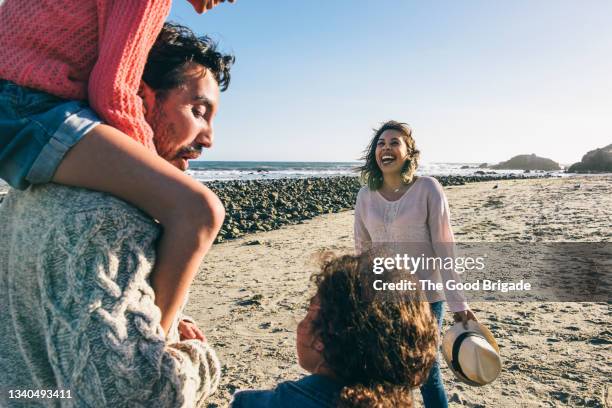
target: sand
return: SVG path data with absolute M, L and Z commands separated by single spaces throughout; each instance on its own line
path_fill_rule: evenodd
M 324 215 L 300 224 L 273 231 L 248 235 L 238 240 L 215 245 L 207 257 L 192 288 L 187 312 L 193 316 L 217 351 L 223 365 L 222 385 L 208 406 L 227 406 L 234 389 L 272 388 L 279 381 L 299 378 L 306 373 L 295 363 L 295 326 L 303 315 L 308 297 L 314 292 L 308 278 L 316 268 L 313 254 L 321 250 L 332 250 L 339 253 L 352 250 L 353 210 L 337 214 Z M 501 348 L 505 370 L 494 383 L 481 388 L 458 384 L 444 362 L 442 368 L 451 406 L 484 407 L 503 407 L 612 406 L 612 346 L 612 317 L 609 303 L 478 302 L 470 304 L 478 317 L 495 335 Z M 586 176 L 567 178 L 484 182 L 446 188 L 457 239 L 463 241 L 579 241 L 612 242 L 612 176 Z M 446 315 L 445 329 L 450 323 L 450 314 Z M 415 399 L 420 407 L 420 396 L 417 390 Z
M 314 292 L 308 276 L 317 269 L 314 256 L 319 250 L 352 251 L 353 210 L 337 214 L 323 215 L 303 223 L 268 232 L 247 235 L 237 240 L 214 245 L 192 287 L 187 312 L 195 319 L 217 351 L 223 366 L 222 385 L 210 400 L 209 407 L 226 407 L 235 389 L 271 388 L 279 381 L 299 378 L 306 373 L 295 363 L 295 327 L 303 316 L 308 297 Z M 565 302 L 475 302 L 470 305 L 480 319 L 494 334 L 501 349 L 504 367 L 502 374 L 493 384 L 479 388 L 457 383 L 443 361 L 442 369 L 451 407 L 612 407 L 612 313 L 609 303 Z M 453 226 L 457 240 L 464 242 L 512 242 L 516 241 L 567 242 L 612 242 L 612 175 L 483 182 L 445 188 L 451 210 Z M 450 314 L 446 314 L 445 329 L 451 324 Z M 416 406 L 420 406 L 420 394 L 415 391 Z

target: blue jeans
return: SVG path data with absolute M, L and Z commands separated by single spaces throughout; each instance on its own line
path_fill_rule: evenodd
M 19 189 L 25 189 L 31 185 L 49 182 L 67 151 L 101 121 L 97 116 L 84 102 L 64 100 L 44 92 L 19 86 L 12 82 L 0 79 L 0 177 L 13 187 Z
M 420 388 L 425 408 L 448 408 L 448 401 L 442 378 L 438 356 L 430 372 L 428 379 Z M 430 303 L 431 310 L 436 318 L 438 323 L 439 331 L 441 331 L 444 314 L 444 302 L 442 301 Z

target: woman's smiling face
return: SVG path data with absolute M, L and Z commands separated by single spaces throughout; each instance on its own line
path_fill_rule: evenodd
M 375 154 L 377 165 L 383 174 L 400 174 L 408 154 L 408 149 L 403 134 L 395 130 L 390 129 L 383 132 L 379 137 L 377 142 Z

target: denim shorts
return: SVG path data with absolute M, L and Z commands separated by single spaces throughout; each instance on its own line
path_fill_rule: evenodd
M 47 93 L 23 87 L 8 81 L 0 79 L 0 177 L 13 187 L 19 189 L 26 189 L 29 185 L 49 182 L 67 151 L 74 145 L 88 132 L 101 122 L 97 115 L 84 102 L 65 100 Z

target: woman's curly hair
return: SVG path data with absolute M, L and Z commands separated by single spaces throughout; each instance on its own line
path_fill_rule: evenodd
M 382 297 L 373 295 L 372 284 L 377 277 L 371 271 L 372 261 L 368 255 L 331 257 L 327 253 L 327 258 L 322 260 L 322 270 L 311 277 L 317 287 L 316 295 L 320 308 L 312 326 L 313 333 L 319 336 L 324 346 L 323 355 L 326 364 L 346 386 L 342 389 L 339 399 L 339 407 L 412 407 L 411 389 L 424 383 L 436 358 L 438 338 L 438 328 L 428 303 L 421 300 L 417 294 L 386 295 Z
M 361 173 L 361 178 L 368 186 L 372 191 L 377 190 L 383 185 L 383 175 L 376 161 L 376 148 L 380 135 L 387 130 L 394 130 L 400 133 L 407 146 L 408 156 L 406 161 L 402 169 L 402 180 L 406 185 L 412 181 L 418 167 L 418 163 L 420 156 L 420 151 L 416 148 L 416 144 L 412 135 L 412 130 L 408 124 L 401 122 L 391 120 L 382 124 L 378 129 L 374 129 L 374 134 L 368 146 L 364 151 L 361 160 L 365 161 L 364 165 L 358 168 Z

